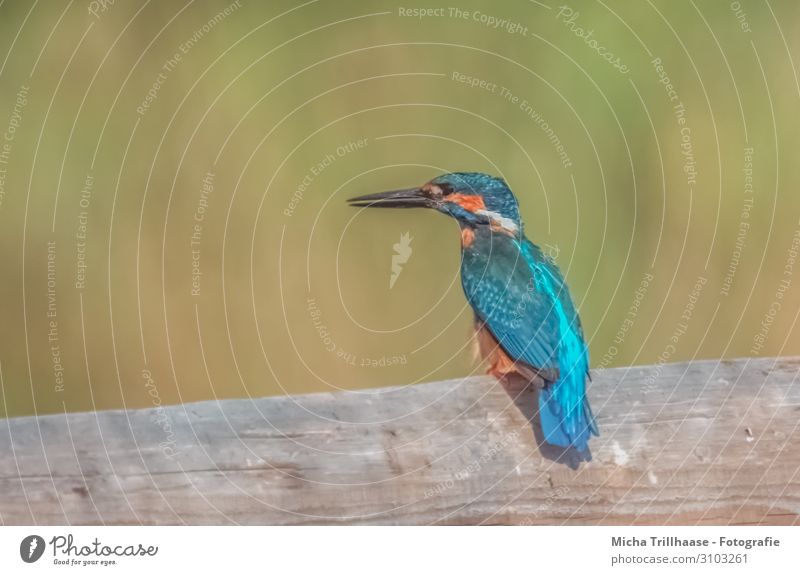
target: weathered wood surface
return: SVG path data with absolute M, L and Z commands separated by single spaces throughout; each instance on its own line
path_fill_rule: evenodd
M 486 377 L 359 392 L 197 403 L 156 410 L 117 411 L 0 420 L 0 521 L 5 524 L 294 524 L 345 523 L 412 524 L 800 524 L 800 358 L 782 358 L 677 364 L 605 370 L 595 374 L 590 394 L 602 435 L 591 443 L 593 460 L 575 467 L 574 453 L 563 454 L 573 467 L 552 460 L 559 453 L 541 452 L 530 423 L 500 385 Z M 534 393 L 526 390 L 516 403 L 535 406 Z

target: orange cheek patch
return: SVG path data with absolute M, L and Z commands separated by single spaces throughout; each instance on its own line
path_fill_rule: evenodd
M 454 202 L 463 208 L 473 213 L 485 209 L 485 204 L 482 196 L 478 195 L 451 194 L 445 198 L 448 201 Z

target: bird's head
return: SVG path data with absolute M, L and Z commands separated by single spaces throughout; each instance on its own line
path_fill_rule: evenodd
M 474 172 L 455 172 L 442 175 L 419 187 L 391 191 L 361 196 L 348 200 L 351 205 L 357 207 L 380 207 L 403 208 L 418 207 L 431 208 L 455 218 L 462 226 L 489 225 L 515 234 L 522 229 L 517 200 L 503 179 L 482 173 Z

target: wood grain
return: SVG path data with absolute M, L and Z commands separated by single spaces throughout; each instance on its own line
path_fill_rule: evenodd
M 508 387 L 514 398 L 495 380 L 485 377 L 356 392 L 195 403 L 148 410 L 98 412 L 0 420 L 0 522 L 7 524 L 792 524 L 800 523 L 800 358 L 697 362 L 596 371 L 590 394 L 602 435 L 591 442 L 591 461 L 582 461 L 577 454 L 539 446 L 537 425 L 531 423 L 536 391 Z

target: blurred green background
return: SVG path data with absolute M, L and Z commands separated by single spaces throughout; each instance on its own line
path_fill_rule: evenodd
M 418 184 L 446 170 L 486 171 L 504 176 L 519 196 L 528 235 L 559 262 L 579 304 L 595 368 L 705 358 L 799 353 L 800 268 L 793 263 L 800 238 L 798 137 L 800 5 L 793 1 L 725 2 L 461 2 L 459 14 L 436 2 L 402 5 L 392 2 L 27 2 L 8 0 L 0 5 L 0 208 L 2 415 L 149 406 L 186 401 L 389 386 L 458 377 L 483 370 L 471 354 L 471 318 L 458 279 L 459 249 L 456 224 L 436 213 L 359 211 L 345 206 L 347 196 Z M 405 232 L 412 252 L 391 287 L 392 257 Z

